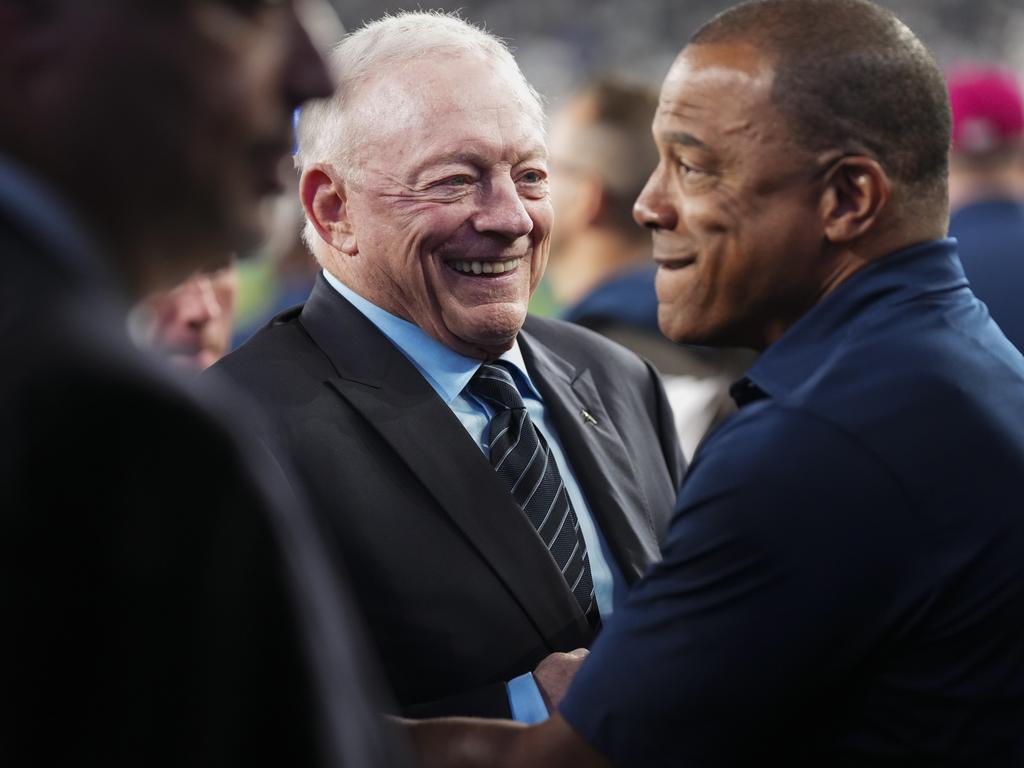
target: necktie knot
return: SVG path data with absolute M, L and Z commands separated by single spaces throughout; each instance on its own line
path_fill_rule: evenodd
M 482 363 L 472 378 L 469 384 L 469 391 L 477 397 L 485 401 L 497 410 L 510 410 L 525 409 L 525 404 L 508 368 L 500 362 Z

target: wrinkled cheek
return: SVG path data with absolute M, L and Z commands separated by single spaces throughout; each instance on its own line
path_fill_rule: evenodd
M 530 264 L 530 273 L 528 279 L 528 294 L 527 298 L 532 295 L 537 288 L 545 272 L 549 254 L 549 239 L 545 239 L 545 241 L 535 248 Z

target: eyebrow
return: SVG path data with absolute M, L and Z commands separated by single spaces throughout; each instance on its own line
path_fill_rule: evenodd
M 674 144 L 703 149 L 707 149 L 707 144 L 693 135 L 682 131 L 667 131 L 660 134 L 662 141 L 667 144 Z

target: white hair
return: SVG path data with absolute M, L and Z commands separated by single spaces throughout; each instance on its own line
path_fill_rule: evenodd
M 437 11 L 418 11 L 386 15 L 345 36 L 328 54 L 328 63 L 337 85 L 331 97 L 311 102 L 302 108 L 298 124 L 295 163 L 300 173 L 313 162 L 329 162 L 340 166 L 344 173 L 352 171 L 359 140 L 349 114 L 352 98 L 361 83 L 388 65 L 413 61 L 434 54 L 464 54 L 492 61 L 521 84 L 527 97 L 526 107 L 540 127 L 544 127 L 544 109 L 541 97 L 525 78 L 506 43 L 501 39 L 452 13 Z M 314 255 L 318 255 L 317 237 L 311 223 L 307 221 L 303 236 Z
M 491 60 L 501 65 L 518 81 L 529 96 L 527 107 L 542 126 L 544 121 L 544 111 L 541 98 L 522 73 L 511 52 L 503 40 L 451 13 L 438 11 L 418 11 L 387 15 L 345 36 L 329 53 L 328 62 L 337 84 L 332 97 L 311 102 L 302 108 L 298 126 L 298 149 L 295 163 L 300 172 L 312 162 L 345 162 L 354 144 L 351 128 L 346 125 L 347 108 L 359 84 L 389 64 L 413 61 L 435 53 L 468 54 Z

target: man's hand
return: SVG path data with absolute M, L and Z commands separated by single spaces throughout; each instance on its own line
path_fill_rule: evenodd
M 549 712 L 553 713 L 565 695 L 576 673 L 590 652 L 586 649 L 580 648 L 567 653 L 553 653 L 541 661 L 533 673 L 534 678 Z

